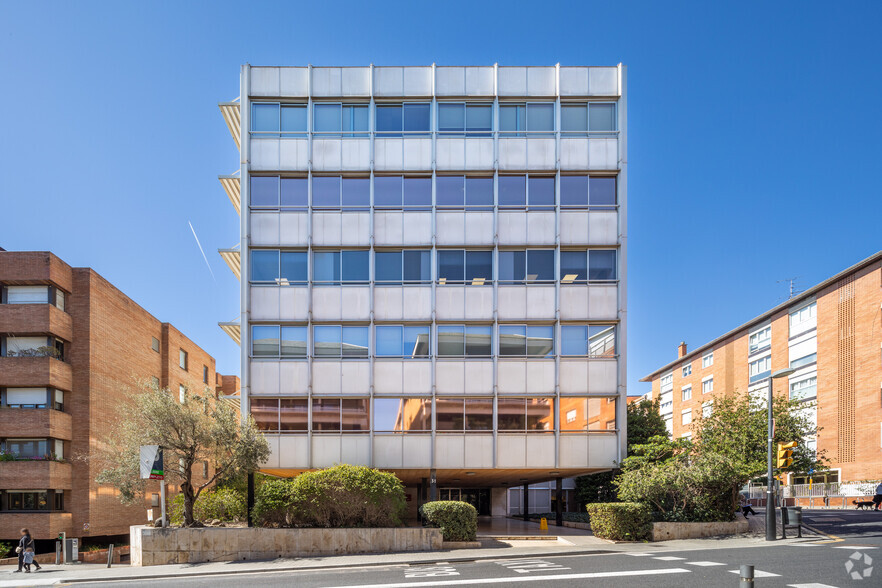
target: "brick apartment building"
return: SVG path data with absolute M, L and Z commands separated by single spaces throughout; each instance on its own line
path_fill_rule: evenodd
M 128 533 L 128 525 L 146 522 L 146 509 L 140 505 L 122 506 L 113 488 L 95 484 L 96 467 L 71 457 L 88 454 L 105 437 L 117 416 L 117 402 L 137 380 L 149 380 L 173 390 L 207 386 L 221 394 L 232 394 L 238 389 L 238 377 L 216 374 L 214 359 L 172 325 L 162 323 L 90 268 L 73 268 L 49 252 L 0 252 L 0 431 L 0 541 L 17 538 L 20 527 L 27 526 L 37 539 L 49 539 L 64 531 L 71 537 L 103 537 Z
M 832 471 L 826 477 L 827 482 L 856 482 L 882 478 L 882 331 L 882 255 L 881 251 L 691 352 L 681 343 L 677 359 L 653 372 L 640 381 L 653 383 L 648 397 L 659 398 L 669 432 L 675 437 L 691 435 L 691 423 L 699 418 L 703 411 L 712 411 L 714 395 L 733 391 L 746 392 L 765 397 L 772 372 L 789 367 L 798 368 L 789 378 L 774 380 L 774 392 L 807 403 L 819 428 L 818 434 L 807 442 L 825 451 Z M 791 475 L 790 484 L 805 483 L 804 477 Z

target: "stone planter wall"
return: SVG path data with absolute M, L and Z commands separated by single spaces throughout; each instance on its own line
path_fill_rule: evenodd
M 393 528 L 297 529 L 249 528 L 157 528 L 133 525 L 130 529 L 131 565 L 144 566 L 180 563 L 199 563 L 219 561 L 269 560 L 281 557 L 301 557 L 369 553 L 381 553 L 436 550 L 442 548 L 442 535 L 440 529 L 415 527 Z
M 713 536 L 739 534 L 748 532 L 748 521 L 741 519 L 730 522 L 687 522 L 683 523 L 677 522 L 658 522 L 652 523 L 652 541 L 660 541 L 709 537 Z

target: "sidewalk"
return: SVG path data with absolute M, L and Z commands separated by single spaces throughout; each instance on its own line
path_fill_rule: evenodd
M 214 575 L 312 570 L 334 568 L 378 566 L 400 566 L 530 557 L 546 557 L 554 555 L 594 555 L 641 552 L 657 553 L 706 549 L 754 547 L 764 544 L 762 537 L 747 535 L 733 537 L 638 543 L 610 543 L 587 534 L 559 536 L 555 539 L 507 540 L 483 539 L 481 548 L 409 553 L 350 555 L 264 561 L 226 562 L 139 567 L 116 565 L 109 569 L 103 564 L 44 565 L 42 572 L 27 574 L 12 574 L 13 566 L 0 571 L 0 588 L 27 585 L 31 586 L 102 581 L 121 581 L 142 578 L 159 579 Z M 804 538 L 778 541 L 778 545 L 813 541 L 822 537 L 804 533 Z M 550 537 L 556 537 L 553 528 L 549 530 Z

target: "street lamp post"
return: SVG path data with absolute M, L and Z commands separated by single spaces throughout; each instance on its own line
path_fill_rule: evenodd
M 768 433 L 767 446 L 767 480 L 766 503 L 766 541 L 772 541 L 776 540 L 776 518 L 777 518 L 773 487 L 773 439 L 774 435 L 773 402 L 773 380 L 788 377 L 793 374 L 796 370 L 792 368 L 786 368 L 772 373 L 769 382 L 767 394 L 767 429 Z

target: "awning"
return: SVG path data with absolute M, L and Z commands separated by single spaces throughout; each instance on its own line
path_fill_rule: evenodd
M 234 273 L 237 278 L 241 279 L 240 262 L 240 251 L 237 244 L 236 247 L 228 249 L 219 249 L 218 251 L 220 255 Z
M 240 143 L 240 129 L 241 125 L 240 104 L 238 100 L 235 101 L 219 103 L 219 107 L 230 132 L 233 137 L 238 149 L 241 148 Z
M 240 181 L 238 173 L 230 175 L 218 176 L 218 178 L 233 205 L 236 209 L 237 213 L 241 214 Z
M 241 340 L 240 335 L 240 325 L 238 321 L 233 321 L 231 322 L 219 322 L 218 324 L 222 330 L 234 340 L 239 345 Z

